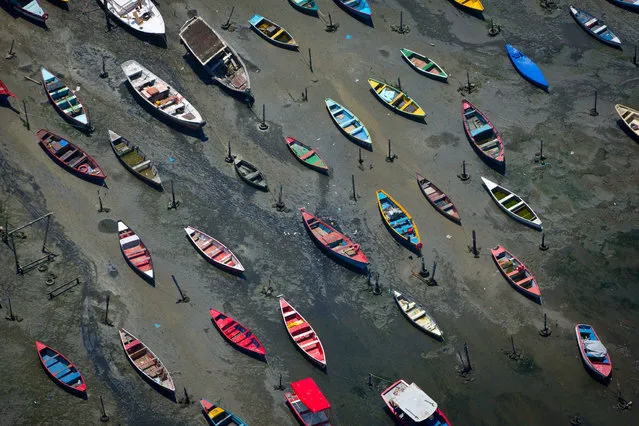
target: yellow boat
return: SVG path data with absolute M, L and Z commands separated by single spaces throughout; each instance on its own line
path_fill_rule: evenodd
M 484 12 L 484 7 L 481 2 L 480 0 L 453 0 L 459 5 L 472 11 L 480 12 Z
M 401 242 L 407 245 L 409 249 L 420 252 L 422 247 L 418 230 L 412 218 L 404 208 L 386 192 L 381 189 L 377 191 L 377 200 L 379 209 L 385 224 L 396 238 Z
M 413 118 L 422 118 L 426 115 L 423 109 L 411 98 L 407 94 L 396 88 L 387 84 L 371 78 L 369 78 L 368 82 L 377 97 L 381 100 L 388 106 L 398 112 Z

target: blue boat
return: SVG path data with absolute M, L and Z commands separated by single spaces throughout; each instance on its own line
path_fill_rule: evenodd
M 573 17 L 580 26 L 591 35 L 600 41 L 614 47 L 621 48 L 621 41 L 602 21 L 590 14 L 580 9 L 576 8 L 571 5 L 570 7 L 570 12 Z
M 537 65 L 533 61 L 510 44 L 507 44 L 506 47 L 508 54 L 513 64 L 519 73 L 527 80 L 545 90 L 548 90 L 548 84 L 541 71 Z
M 366 0 L 334 0 L 337 4 L 349 13 L 353 15 L 358 18 L 365 20 L 370 20 L 372 16 L 371 10 Z
M 325 101 L 328 111 L 336 125 L 340 128 L 345 135 L 350 138 L 356 143 L 367 149 L 372 151 L 372 143 L 370 135 L 366 128 L 354 114 L 341 105 L 329 98 L 326 98 Z
M 383 190 L 379 189 L 377 193 L 378 206 L 385 224 L 397 240 L 415 252 L 420 253 L 422 245 L 417 227 L 412 218 L 404 208 L 388 194 Z
M 200 402 L 203 414 L 205 415 L 209 423 L 214 426 L 229 426 L 233 425 L 240 426 L 246 426 L 248 425 L 236 415 L 231 412 L 211 403 L 205 399 L 201 399 Z
M 289 0 L 289 3 L 296 9 L 303 13 L 311 15 L 318 15 L 318 8 L 316 4 L 315 0 Z
M 611 0 L 612 3 L 620 7 L 637 12 L 639 12 L 639 0 Z

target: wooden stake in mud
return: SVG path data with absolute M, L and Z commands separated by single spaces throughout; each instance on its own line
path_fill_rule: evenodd
M 379 273 L 376 274 L 376 278 L 375 287 L 373 293 L 375 295 L 381 295 L 382 292 L 379 283 Z
M 112 27 L 108 13 L 108 8 L 105 3 L 105 5 L 104 9 L 106 24 L 106 31 L 109 32 L 111 31 Z
M 429 281 L 429 285 L 433 286 L 437 285 L 437 281 L 435 279 L 435 275 L 437 263 L 434 260 L 433 264 L 431 277 Z
M 23 105 L 25 116 L 25 120 L 27 129 L 30 130 L 30 125 L 27 111 L 26 104 L 26 103 L 23 99 Z
M 538 332 L 543 337 L 547 337 L 551 335 L 551 330 L 548 328 L 547 323 L 547 315 L 548 314 L 544 313 L 544 328 Z
M 229 16 L 227 20 L 221 27 L 224 30 L 228 30 L 230 27 L 230 21 L 234 11 L 234 6 L 233 6 Z
M 472 89 L 471 86 L 469 75 L 469 72 L 467 72 L 467 86 L 468 94 L 470 94 Z
M 545 243 L 545 233 L 542 233 L 542 238 L 541 243 L 539 247 L 540 250 L 545 251 L 549 249 L 549 245 L 548 247 Z
M 191 300 L 190 299 L 189 297 L 184 295 L 174 275 L 171 275 L 172 278 L 178 290 L 181 297 L 176 303 L 187 303 Z
M 459 179 L 463 181 L 467 181 L 470 179 L 470 175 L 466 173 L 466 164 L 465 159 L 462 163 L 462 173 L 457 175 Z
M 359 159 L 358 157 L 359 168 L 363 170 L 363 162 L 362 153 L 362 149 L 363 148 L 359 147 Z
M 401 91 L 402 90 L 401 85 L 401 80 L 399 76 L 398 79 L 398 89 Z
M 594 100 L 594 106 L 590 111 L 590 115 L 594 117 L 594 116 L 598 116 L 599 114 L 597 110 L 597 91 L 595 91 Z
M 108 77 L 109 75 L 107 71 L 106 72 L 105 62 L 105 58 L 106 57 L 102 56 L 102 73 L 98 76 L 103 79 L 104 79 Z
M 637 45 L 635 45 L 634 48 L 634 54 L 633 63 L 635 66 L 639 66 L 637 54 Z
M 351 199 L 354 199 L 352 200 L 357 201 L 357 198 L 355 184 L 355 178 L 353 174 L 352 176 L 352 192 Z
M 268 130 L 268 125 L 266 124 L 265 117 L 265 104 L 263 104 L 263 109 L 262 120 L 259 126 L 259 129 L 263 131 Z
M 275 206 L 277 210 L 277 211 L 281 212 L 286 210 L 286 207 L 284 202 L 283 201 L 283 185 L 280 185 L 280 188 L 278 200 Z
M 13 39 L 9 51 L 5 57 L 5 59 L 11 59 L 15 58 L 16 54 L 13 51 L 15 39 L 14 41 Z M 635 60 L 636 58 L 636 48 L 635 50 Z
M 479 251 L 477 247 L 476 240 L 476 234 L 475 230 L 472 230 L 472 253 L 475 258 L 479 258 Z
M 168 208 L 168 210 L 175 209 L 177 209 L 180 204 L 180 201 L 175 199 L 175 195 L 174 191 L 173 180 L 171 180 L 171 188 L 172 200 L 169 205 Z
M 110 326 L 111 326 L 111 324 L 108 319 L 109 309 L 110 299 L 110 295 L 107 295 L 106 300 L 106 307 L 104 324 Z
M 471 361 L 470 360 L 469 355 L 469 351 L 467 343 L 464 343 L 464 347 L 467 363 L 467 371 L 471 371 L 472 369 Z
M 430 274 L 426 268 L 425 266 L 425 262 L 423 256 L 421 258 L 421 268 L 419 274 L 422 278 L 428 278 Z
M 107 415 L 106 414 L 102 396 L 100 396 L 101 410 L 102 415 L 101 416 L 100 421 L 103 423 L 105 423 L 109 421 L 109 416 Z
M 279 385 L 274 386 L 275 391 L 276 390 L 283 391 L 285 388 L 282 383 L 282 375 L 280 372 L 279 377 Z
M 227 155 L 225 158 L 225 162 L 229 163 L 233 163 L 235 158 L 232 154 L 231 149 L 231 141 L 229 138 L 228 145 L 228 150 Z
M 311 48 L 309 48 L 309 66 L 310 70 L 313 74 L 314 71 L 313 70 L 312 61 Z
M 388 142 L 388 156 L 386 157 L 386 161 L 389 162 L 393 162 L 394 160 L 395 159 L 399 157 L 391 151 L 391 139 L 389 139 Z

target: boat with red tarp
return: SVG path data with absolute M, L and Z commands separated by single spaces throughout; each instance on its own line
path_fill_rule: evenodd
M 210 307 L 209 311 L 212 321 L 218 330 L 227 341 L 232 345 L 238 348 L 239 350 L 259 359 L 265 360 L 266 353 L 264 348 L 252 331 L 248 329 L 232 318 Z
M 311 377 L 299 381 L 291 383 L 292 392 L 285 392 L 285 397 L 289 406 L 296 416 L 299 421 L 305 426 L 330 426 L 329 411 L 331 407 L 328 401 Z
M 43 343 L 36 341 L 35 344 L 39 358 L 48 375 L 53 379 L 64 389 L 81 396 L 86 396 L 86 384 L 83 377 L 74 365 L 63 355 Z
M 40 129 L 36 134 L 43 149 L 61 166 L 71 172 L 83 178 L 101 183 L 107 176 L 95 159 L 86 152 L 74 144 L 63 138 L 45 129 Z
M 319 338 L 311 326 L 284 298 L 280 298 L 280 307 L 284 322 L 287 328 L 288 333 L 300 350 L 314 363 L 324 370 L 326 367 L 326 359 L 323 346 Z
M 10 97 L 17 98 L 17 96 L 10 91 L 2 80 L 0 80 L 0 96 Z
M 450 423 L 444 414 L 438 407 L 436 402 L 414 383 L 410 384 L 400 379 L 380 394 L 390 412 L 400 424 L 407 425 L 442 426 L 450 426 Z
M 133 270 L 144 279 L 154 284 L 154 272 L 152 259 L 149 251 L 136 233 L 120 220 L 118 224 L 119 242 L 122 253 L 126 261 Z

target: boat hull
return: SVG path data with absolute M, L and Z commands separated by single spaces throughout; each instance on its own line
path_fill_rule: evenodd
M 361 20 L 366 21 L 372 21 L 372 12 L 366 0 L 359 0 L 358 7 L 352 7 L 346 4 L 345 0 L 334 0 L 338 5 L 340 7 L 348 13 Z
M 322 370 L 326 370 L 327 366 L 326 361 L 326 355 L 322 343 L 313 328 L 295 308 L 282 298 L 280 296 L 280 309 L 284 323 L 287 329 L 289 336 L 298 349 L 303 353 L 305 357 Z M 317 343 L 318 355 L 317 357 L 305 349 L 308 346 L 303 346 L 307 343 L 299 343 L 305 340 L 304 339 L 296 340 L 297 333 L 294 336 L 295 326 L 306 324 L 309 328 L 304 328 L 305 332 L 304 333 L 310 332 L 308 335 L 310 339 L 316 339 L 313 343 Z M 293 323 L 289 323 L 287 317 L 292 319 L 299 318 Z M 289 314 L 290 312 L 294 312 L 294 314 Z
M 115 154 L 119 161 L 123 166 L 126 169 L 137 178 L 155 189 L 159 191 L 164 191 L 159 175 L 156 175 L 157 179 L 149 178 L 143 174 L 138 172 L 126 162 L 118 152 L 117 153 L 116 142 L 120 141 L 125 142 L 127 146 L 135 150 L 139 148 L 128 141 L 121 136 L 109 130 L 110 139 L 110 143 Z M 151 164 L 151 168 L 155 169 L 155 166 Z
M 417 52 L 407 49 L 402 48 L 400 51 L 404 60 L 408 63 L 410 67 L 419 73 L 435 80 L 443 82 L 447 82 L 448 76 L 445 72 L 436 62 L 429 58 Z M 426 66 L 430 63 L 432 63 L 434 69 L 438 70 L 437 73 L 432 72 L 422 68 Z M 424 62 L 424 64 L 421 68 L 411 61 L 411 57 L 414 57 L 419 61 Z
M 301 12 L 309 15 L 316 16 L 318 15 L 318 8 L 316 3 L 315 0 L 310 0 L 307 2 L 310 6 L 311 7 L 306 7 L 298 4 L 293 0 L 289 0 L 289 2 L 292 6 L 292 7 Z
M 501 246 L 497 246 L 491 250 L 492 257 L 497 267 L 510 286 L 526 297 L 539 304 L 541 304 L 541 294 L 537 283 L 534 277 L 527 267 L 522 262 Z M 525 273 L 529 274 L 534 285 L 534 290 L 528 290 L 517 283 L 514 280 L 500 264 L 498 256 L 503 253 L 513 258 L 517 263 L 523 266 L 521 273 Z
M 133 262 L 122 243 L 122 239 L 120 237 L 119 241 L 122 254 L 126 262 L 133 271 L 140 276 L 140 277 L 154 286 L 155 284 L 155 278 L 152 259 L 149 251 L 137 234 L 123 222 L 120 220 L 118 223 L 118 234 L 130 232 L 131 236 L 136 238 L 131 241 L 132 242 L 138 241 L 137 245 L 131 247 L 138 247 L 141 256 L 146 255 L 148 258 L 148 263 L 150 270 L 149 274 L 146 272 Z
M 385 225 L 395 239 L 410 250 L 421 256 L 422 244 L 420 240 L 419 233 L 417 227 L 413 221 L 412 218 L 404 208 L 385 192 L 382 190 L 377 190 L 377 201 L 380 214 Z M 398 207 L 410 222 L 410 227 L 413 231 L 408 233 L 409 237 L 403 236 L 389 221 L 384 212 L 382 204 L 384 199 L 388 199 L 391 205 Z
M 493 124 L 485 115 L 466 99 L 462 99 L 462 116 L 465 133 L 473 148 L 480 157 L 490 165 L 496 166 L 500 170 L 505 169 L 505 161 L 503 141 Z M 487 132 L 488 130 L 492 131 L 493 140 L 480 144 L 478 138 L 483 132 Z M 479 128 L 471 130 L 468 121 L 473 118 L 479 121 L 479 116 L 486 123 Z M 493 146 L 489 151 L 497 148 L 496 155 L 493 155 L 484 151 L 483 144 Z M 476 129 L 479 133 L 474 134 Z M 471 115 L 466 115 L 467 113 Z
M 39 3 L 37 3 L 39 9 L 42 10 L 42 13 L 34 13 L 20 6 L 9 0 L 9 2 L 14 10 L 21 15 L 30 20 L 38 24 L 46 26 L 46 22 L 48 18 L 48 13 L 44 12 L 41 7 Z
M 412 300 L 406 296 L 394 290 L 394 298 L 400 310 L 405 318 L 416 328 L 421 331 L 438 340 L 443 341 L 444 339 L 443 334 L 441 330 L 432 316 L 426 312 L 422 306 L 417 304 L 414 300 Z M 410 303 L 413 303 L 416 308 L 423 310 L 425 315 L 434 323 L 436 329 L 431 330 L 418 324 L 402 306 L 400 300 L 403 299 Z
M 307 167 L 320 173 L 324 174 L 328 174 L 328 167 L 322 157 L 313 149 L 299 141 L 291 137 L 286 137 L 285 139 L 287 146 L 292 153 L 298 161 Z M 313 151 L 316 156 L 320 159 L 324 166 L 319 165 L 308 162 L 303 160 L 295 151 L 293 147 L 296 143 L 308 149 Z
M 46 70 L 47 69 L 41 68 L 41 75 L 44 88 L 48 98 L 54 108 L 63 119 L 87 134 L 91 133 L 94 129 L 90 122 L 86 109 L 78 96 L 74 94 L 83 112 L 83 114 L 86 118 L 86 123 L 83 122 L 65 113 L 63 109 L 58 105 L 47 87 L 45 76 L 50 75 L 55 78 L 63 84 L 59 78 Z M 69 92 L 73 93 L 69 87 L 65 85 Z
M 206 259 L 211 264 L 233 274 L 242 275 L 245 270 L 241 263 L 235 254 L 222 243 L 214 238 L 192 227 L 183 228 L 187 234 L 187 237 L 198 253 Z M 231 256 L 236 265 L 232 266 L 225 263 L 216 261 L 207 255 L 203 251 L 197 244 L 193 237 L 193 233 L 198 233 L 212 240 L 214 245 L 224 248 L 222 250 L 226 249 Z
M 36 340 L 35 345 L 42 366 L 46 373 L 58 386 L 71 393 L 86 399 L 86 383 L 81 373 L 74 364 L 69 361 L 64 355 L 52 348 Z M 67 376 L 76 377 L 72 380 L 80 379 L 80 384 L 75 387 L 67 383 L 62 379 Z M 57 368 L 55 372 L 53 370 L 60 362 L 51 363 L 55 358 L 61 359 L 63 367 Z M 65 373 L 63 376 L 61 373 Z
M 250 330 L 229 316 L 221 312 L 211 308 L 209 311 L 213 323 L 220 334 L 225 340 L 239 351 L 262 361 L 266 361 L 266 354 L 263 346 Z M 227 323 L 233 327 L 238 326 L 255 339 L 258 349 L 249 348 L 240 344 L 224 333 L 224 329 Z M 224 320 L 228 320 L 226 324 Z
M 380 81 L 370 78 L 368 80 L 372 92 L 378 100 L 388 108 L 408 118 L 416 120 L 423 120 L 425 116 L 425 113 L 421 107 L 411 98 L 404 92 L 394 87 Z M 414 113 L 394 105 L 395 98 L 402 98 L 407 106 L 413 105 L 415 108 Z M 384 98 L 382 94 L 384 92 L 393 93 L 397 95 L 389 101 Z M 378 92 L 380 89 L 382 93 Z
M 117 12 L 113 3 L 109 0 L 98 0 L 102 7 L 106 9 L 111 17 L 134 33 L 144 36 L 149 37 L 159 38 L 166 42 L 165 25 L 163 18 L 158 9 L 150 0 L 144 6 L 148 7 L 147 12 L 143 12 L 143 15 L 139 17 L 139 21 L 133 16 L 132 10 L 122 15 Z M 144 18 L 147 13 L 151 16 L 145 20 Z M 140 22 L 145 23 L 143 26 Z
M 513 65 L 522 77 L 529 82 L 547 91 L 549 86 L 539 67 L 529 58 L 508 43 L 506 47 L 508 55 Z
M 290 33 L 278 24 L 271 21 L 260 15 L 256 14 L 248 21 L 250 24 L 253 30 L 265 40 L 271 43 L 276 46 L 287 49 L 292 50 L 298 50 L 298 45 L 295 40 Z M 259 28 L 260 24 L 271 24 L 277 28 L 282 30 L 283 33 L 291 39 L 289 43 L 282 42 L 273 38 L 269 37 Z
M 534 211 L 523 199 L 513 192 L 482 177 L 482 180 L 492 199 L 499 207 L 503 211 L 512 218 L 521 223 L 539 231 L 543 230 L 542 224 L 536 213 Z M 534 217 L 534 220 L 529 220 L 518 215 L 510 210 L 502 204 L 492 191 L 494 189 L 500 189 L 506 192 L 508 196 L 512 195 L 518 199 L 523 203 L 521 206 L 527 208 Z
M 442 215 L 448 219 L 461 226 L 461 219 L 458 211 L 448 196 L 430 181 L 417 173 L 416 175 L 416 179 L 422 193 L 432 207 Z M 442 206 L 438 204 L 439 199 L 432 199 L 431 194 L 441 194 L 441 200 L 445 202 L 447 200 L 449 204 Z M 451 214 L 447 213 L 445 207 L 450 206 Z M 435 191 L 430 194 L 428 189 L 431 188 Z M 426 182 L 428 186 L 426 189 Z
M 580 328 L 583 328 L 592 332 L 598 341 L 601 341 L 593 327 L 586 324 L 576 324 L 575 328 L 577 340 L 582 360 L 584 364 L 593 375 L 599 380 L 606 382 L 610 379 L 612 371 L 612 364 L 608 353 L 605 359 L 609 362 L 605 364 L 599 363 L 596 365 L 590 360 L 586 353 Z
M 348 139 L 368 150 L 373 151 L 372 142 L 370 134 L 358 117 L 342 105 L 329 98 L 325 98 L 325 104 L 328 112 L 333 122 Z M 356 136 L 348 131 L 346 130 L 352 126 L 356 126 L 353 132 L 361 136 Z M 342 118 L 340 115 L 347 120 L 343 123 L 339 122 Z
M 621 49 L 621 41 L 604 23 L 604 22 L 587 12 L 569 5 L 570 14 L 577 23 L 583 29 L 590 35 L 599 41 L 609 46 Z M 592 28 L 600 29 L 603 25 L 606 30 L 601 32 L 601 34 Z M 609 38 L 602 36 L 606 34 L 610 35 Z M 594 20 L 594 23 L 588 24 Z M 600 23 L 600 27 L 596 25 Z

